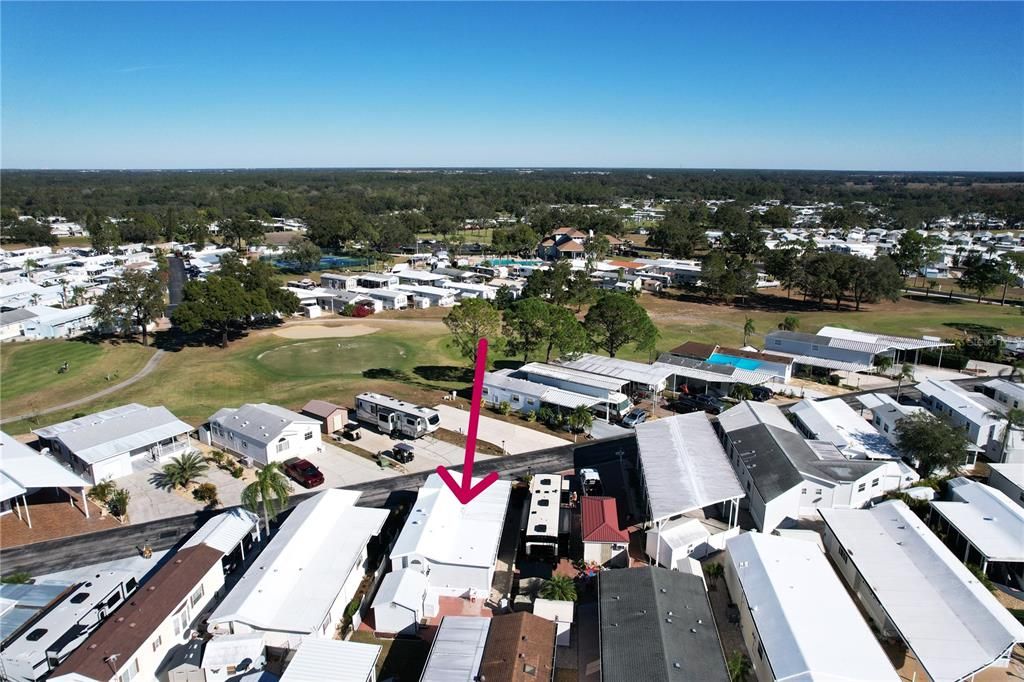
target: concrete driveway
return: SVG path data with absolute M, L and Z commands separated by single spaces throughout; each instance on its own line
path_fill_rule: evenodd
M 508 454 L 517 454 L 554 447 L 563 446 L 572 441 L 496 419 L 481 415 L 478 426 L 478 438 L 500 447 L 504 446 Z M 439 405 L 434 408 L 441 414 L 441 427 L 464 434 L 468 431 L 469 411 L 447 405 Z
M 442 441 L 431 436 L 426 436 L 413 440 L 395 438 L 379 433 L 366 427 L 362 431 L 362 439 L 348 447 L 356 445 L 364 450 L 375 453 L 385 450 L 391 450 L 397 443 L 406 443 L 415 447 L 414 460 L 404 466 L 405 470 L 410 473 L 433 470 L 440 466 L 448 466 L 461 465 L 464 460 L 464 451 L 461 447 Z M 478 454 L 476 460 L 488 459 L 488 455 Z M 348 442 L 344 442 L 338 445 L 345 447 Z

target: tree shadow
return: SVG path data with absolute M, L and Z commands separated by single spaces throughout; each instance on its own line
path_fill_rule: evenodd
M 955 329 L 964 333 L 982 336 L 990 336 L 1004 333 L 1006 331 L 1002 328 L 970 322 L 964 322 L 954 321 L 952 322 L 944 322 L 943 326 L 949 327 Z
M 962 299 L 950 298 L 948 296 L 936 295 L 929 296 L 919 295 L 905 295 L 901 298 L 915 302 L 922 303 L 928 303 L 936 305 L 961 306 L 966 302 Z
M 496 369 L 507 369 L 516 370 L 523 366 L 523 362 L 517 360 L 507 359 L 493 361 L 494 367 Z
M 174 486 L 169 477 L 164 472 L 155 472 L 149 476 L 149 483 L 158 489 L 168 492 L 172 492 L 174 490 Z
M 391 368 L 373 368 L 362 371 L 362 376 L 367 379 L 376 380 L 393 381 L 405 383 L 416 383 L 412 376 L 404 371 Z
M 453 366 L 422 365 L 413 368 L 413 373 L 425 380 L 436 382 L 461 383 L 472 383 L 473 379 L 473 370 L 467 367 Z

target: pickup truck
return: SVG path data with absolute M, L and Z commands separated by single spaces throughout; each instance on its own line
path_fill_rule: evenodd
M 306 459 L 293 458 L 284 462 L 283 469 L 288 476 L 305 488 L 312 488 L 320 485 L 324 483 L 324 477 L 321 471 L 314 465 Z

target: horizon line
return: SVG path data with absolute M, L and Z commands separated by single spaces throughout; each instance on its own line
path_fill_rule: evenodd
M 365 171 L 385 172 L 466 170 L 513 171 L 639 171 L 734 172 L 738 171 L 751 172 L 835 173 L 906 174 L 983 174 L 1024 175 L 1024 168 L 1017 170 L 975 170 L 953 169 L 930 170 L 920 169 L 886 169 L 762 167 L 716 166 L 701 167 L 673 166 L 631 166 L 531 165 L 440 165 L 436 166 L 418 165 L 367 165 L 363 166 L 196 166 L 138 167 L 20 167 L 0 168 L 0 172 L 191 172 L 236 171 Z

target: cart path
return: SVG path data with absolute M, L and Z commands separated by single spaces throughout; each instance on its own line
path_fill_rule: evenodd
M 133 376 L 123 381 L 81 398 L 44 409 L 25 414 L 1 418 L 0 425 L 76 407 L 106 396 L 134 384 L 147 376 L 156 368 L 167 351 L 158 348 L 153 355 L 141 369 Z

